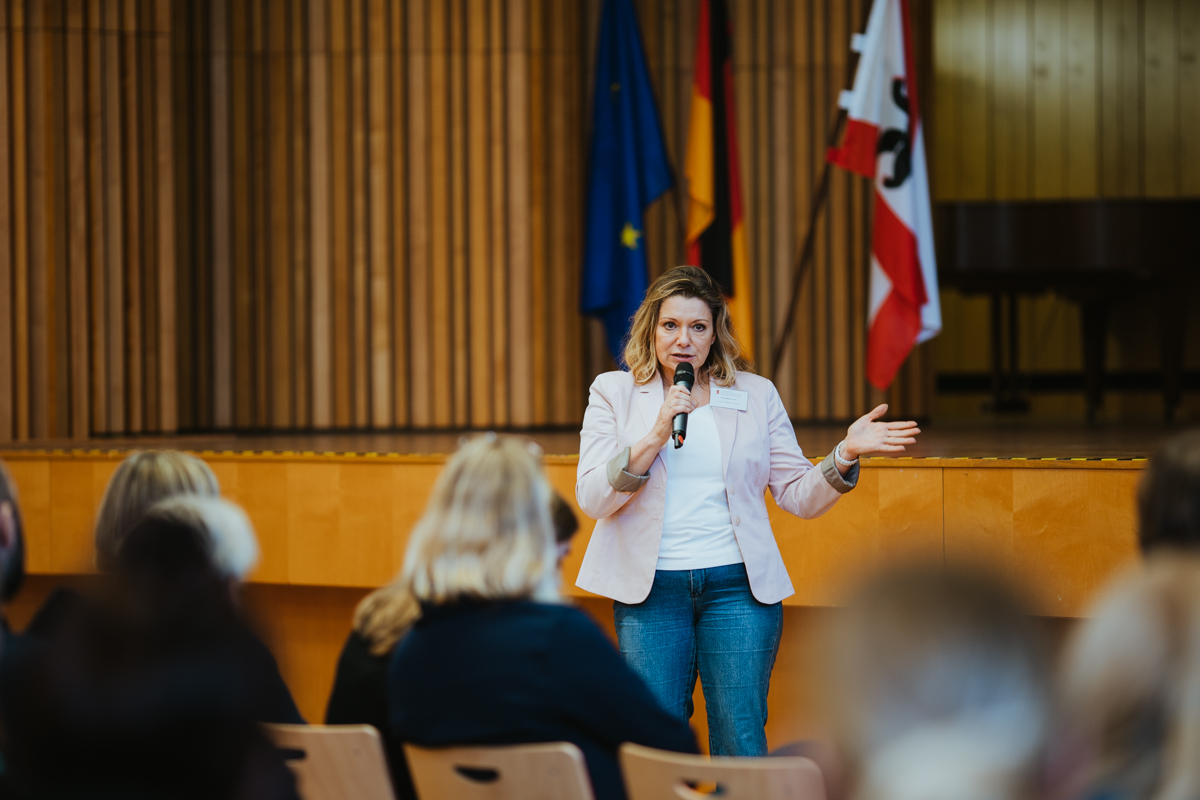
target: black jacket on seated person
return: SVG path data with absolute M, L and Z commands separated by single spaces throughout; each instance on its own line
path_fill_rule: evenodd
M 597 626 L 580 611 L 570 607 L 526 601 L 466 602 L 442 606 L 423 606 L 422 617 L 397 647 L 389 671 L 388 698 L 392 731 L 399 739 L 421 746 L 490 745 L 567 741 L 579 746 L 585 757 L 597 800 L 619 800 L 625 796 L 616 753 L 623 741 L 690 754 L 697 752 L 695 737 L 687 724 L 665 712 Z

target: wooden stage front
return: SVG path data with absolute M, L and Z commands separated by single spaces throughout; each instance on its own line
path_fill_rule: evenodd
M 927 430 L 910 457 L 865 459 L 860 484 L 821 519 L 804 521 L 781 512 L 768 497 L 769 515 L 797 593 L 785 601 L 785 635 L 772 686 L 769 738 L 773 746 L 813 733 L 807 657 L 815 628 L 860 580 L 882 569 L 909 561 L 982 563 L 1006 575 L 1027 597 L 1034 614 L 1064 620 L 1083 614 L 1108 578 L 1135 557 L 1135 491 L 1145 460 L 1171 431 L 1165 428 L 976 428 Z M 262 543 L 262 561 L 246 591 L 247 605 L 272 646 L 301 709 L 310 721 L 321 721 L 335 665 L 355 605 L 368 590 L 390 580 L 401 564 L 408 534 L 459 434 L 422 434 L 169 437 L 77 443 L 39 442 L 1 452 L 18 485 L 27 531 L 30 583 L 11 612 L 14 624 L 20 627 L 54 585 L 81 579 L 91 570 L 93 516 L 108 480 L 125 453 L 134 448 L 171 447 L 196 452 L 214 468 L 224 494 L 247 509 Z M 548 477 L 565 498 L 574 499 L 577 433 L 531 433 L 544 448 Z M 564 567 L 563 590 L 611 632 L 611 602 L 580 591 L 572 585 L 594 523 L 581 515 L 581 532 Z M 796 434 L 808 454 L 824 454 L 845 429 L 800 427 Z M 702 704 L 693 721 L 704 738 Z

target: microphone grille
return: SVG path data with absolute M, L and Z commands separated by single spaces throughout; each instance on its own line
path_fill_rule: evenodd
M 694 382 L 694 370 L 691 364 L 687 362 L 683 362 L 676 367 L 674 375 L 674 384 L 686 383 L 690 387 Z

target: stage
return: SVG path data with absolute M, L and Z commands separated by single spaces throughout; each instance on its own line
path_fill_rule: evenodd
M 904 455 L 916 458 L 938 457 L 949 458 L 1143 458 L 1149 456 L 1165 438 L 1182 429 L 1177 426 L 1124 424 L 1030 423 L 1000 419 L 989 423 L 936 424 L 926 427 L 919 439 Z M 130 449 L 154 447 L 199 451 L 352 453 L 407 454 L 439 454 L 453 452 L 461 438 L 474 432 L 313 432 L 212 433 L 130 437 L 110 436 L 85 440 L 37 440 L 0 444 L 0 452 L 17 450 Z M 798 442 L 808 455 L 826 453 L 845 435 L 845 425 L 796 424 Z M 518 431 L 538 443 L 548 455 L 571 455 L 579 453 L 578 430 L 573 429 Z
M 1060 631 L 1085 612 L 1108 578 L 1136 557 L 1135 490 L 1148 456 L 1176 430 L 1168 427 L 1008 425 L 930 426 L 905 458 L 865 458 L 859 486 L 823 517 L 805 522 L 782 512 L 768 499 L 769 516 L 796 591 L 785 603 L 785 635 L 772 686 L 770 735 L 773 746 L 814 732 L 806 674 L 813 633 L 859 582 L 877 571 L 912 560 L 985 565 L 1007 576 L 1053 630 Z M 370 589 L 389 581 L 399 569 L 408 537 L 445 460 L 464 433 L 439 433 L 208 435 L 40 442 L 5 447 L 2 453 L 18 485 L 27 530 L 30 583 L 11 613 L 19 627 L 54 584 L 85 579 L 92 568 L 92 523 L 111 472 L 130 449 L 170 447 L 194 452 L 212 465 L 225 495 L 244 506 L 257 529 L 263 557 L 246 591 L 246 604 L 261 625 L 304 714 L 313 722 L 322 719 L 335 664 L 355 604 Z M 539 431 L 525 434 L 543 446 L 549 481 L 573 503 L 578 440 L 576 431 Z M 564 592 L 611 632 L 611 603 L 578 590 L 573 584 L 594 523 L 581 516 L 581 531 L 564 566 Z M 797 426 L 798 441 L 815 462 L 845 434 L 842 426 Z

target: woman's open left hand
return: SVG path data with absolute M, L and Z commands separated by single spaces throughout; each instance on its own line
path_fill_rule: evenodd
M 880 452 L 900 452 L 905 450 L 905 445 L 914 444 L 916 435 L 921 432 L 914 421 L 882 422 L 878 419 L 887 412 L 888 404 L 882 404 L 854 422 L 848 429 L 847 435 L 841 446 L 842 457 L 848 460 L 853 460 L 864 454 Z

